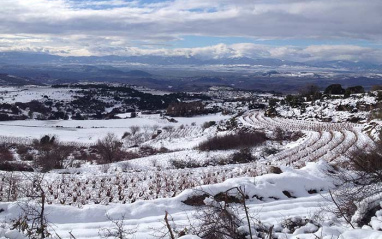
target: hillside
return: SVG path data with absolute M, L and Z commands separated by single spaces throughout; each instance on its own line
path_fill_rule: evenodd
M 174 238 L 207 238 L 206 234 L 240 236 L 239 238 L 345 238 L 382 238 L 380 181 L 372 175 L 380 170 L 378 140 L 382 124 L 377 113 L 380 101 L 378 91 L 344 96 L 324 95 L 314 104 L 308 101 L 293 105 L 290 97 L 215 87 L 210 92 L 180 94 L 173 98 L 177 103 L 158 113 L 159 108 L 142 110 L 130 101 L 121 101 L 117 98 L 148 100 L 152 95 L 124 85 L 83 84 L 79 85 L 57 85 L 53 87 L 15 87 L 1 88 L 3 114 L 12 115 L 19 109 L 21 115 L 33 118 L 25 120 L 8 120 L 1 123 L 0 178 L 0 218 L 5 222 L 0 234 L 4 238 L 27 238 L 27 233 L 42 235 L 30 217 L 45 208 L 41 218 L 46 226 L 44 234 L 64 238 L 98 238 L 109 237 L 136 238 L 167 238 L 172 233 Z M 99 93 L 96 99 L 101 105 L 105 103 L 105 112 L 115 112 L 113 118 L 76 118 L 74 112 L 85 114 L 85 108 L 67 109 L 65 105 L 75 106 L 71 101 L 95 91 Z M 354 169 L 354 160 L 364 154 L 377 160 L 372 168 Z M 55 119 L 42 119 L 42 113 L 36 112 L 42 105 L 52 114 L 63 111 L 69 118 Z M 203 106 L 207 111 L 197 111 L 187 117 L 167 114 L 179 114 L 186 107 Z M 135 109 L 134 118 L 131 111 L 115 111 L 129 106 Z M 358 107 L 357 115 L 351 107 L 344 109 L 337 105 Z M 162 92 L 150 91 L 162 97 L 170 97 Z M 347 208 L 350 199 L 355 201 L 354 207 Z M 371 176 L 370 180 L 364 176 L 365 171 Z M 330 112 L 330 122 L 324 112 Z M 361 119 L 354 122 L 354 116 Z M 349 199 L 347 195 L 355 195 Z

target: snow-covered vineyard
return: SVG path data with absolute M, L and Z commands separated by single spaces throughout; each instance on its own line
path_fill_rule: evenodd
M 140 155 L 118 162 L 94 163 L 90 160 L 76 164 L 77 159 L 68 160 L 71 166 L 42 173 L 26 171 L 0 172 L 0 218 L 3 222 L 0 232 L 0 237 L 15 239 L 32 237 L 34 223 L 26 225 L 25 213 L 40 212 L 43 204 L 46 225 L 43 229 L 45 237 L 60 238 L 172 238 L 193 239 L 202 238 L 224 238 L 333 239 L 382 239 L 382 198 L 381 181 L 368 185 L 349 180 L 360 175 L 347 166 L 356 152 L 375 152 L 376 137 L 381 124 L 379 120 L 351 122 L 342 110 L 337 119 L 327 123 L 322 120 L 308 120 L 303 117 L 290 117 L 284 112 L 277 116 L 268 117 L 265 109 L 250 110 L 245 104 L 236 104 L 237 113 L 232 115 L 213 114 L 189 118 L 175 117 L 170 127 L 169 120 L 158 115 L 139 115 L 132 119 L 88 120 L 6 121 L 1 124 L 2 143 L 38 144 L 32 140 L 45 135 L 57 135 L 61 141 L 79 148 L 87 153 L 92 151 L 95 144 L 110 133 L 125 140 L 121 143 L 128 155 Z M 200 146 L 204 142 L 216 138 L 243 133 L 261 132 L 267 138 L 250 149 L 250 159 L 231 161 L 235 155 L 243 156 L 244 151 L 235 149 L 219 150 L 202 150 Z M 353 205 L 346 207 L 353 213 L 349 216 L 342 209 L 344 195 L 355 195 L 364 190 L 364 197 Z M 21 163 L 22 153 L 16 145 L 11 151 L 16 157 L 16 163 Z M 219 237 L 209 236 L 205 234 L 215 230 L 223 230 Z M 159 150 L 154 153 L 139 154 L 145 148 Z M 142 128 L 140 133 L 132 131 L 137 124 Z M 378 171 L 380 166 L 378 162 L 372 165 Z M 277 132 L 285 136 L 277 138 Z M 264 102 L 271 97 L 266 94 Z M 376 103 L 375 98 L 367 102 Z M 49 97 L 55 96 L 52 90 Z M 335 99 L 331 104 L 337 104 Z

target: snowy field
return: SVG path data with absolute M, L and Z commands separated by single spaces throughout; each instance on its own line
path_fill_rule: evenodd
M 41 120 L 1 121 L 0 126 L 0 141 L 40 139 L 43 135 L 56 135 L 61 142 L 73 142 L 84 145 L 91 144 L 111 133 L 115 134 L 120 141 L 127 131 L 132 135 L 123 139 L 123 148 L 129 152 L 137 152 L 141 147 L 164 148 L 168 151 L 125 161 L 115 162 L 101 165 L 89 160 L 75 167 L 52 170 L 44 175 L 44 190 L 46 190 L 46 213 L 53 238 L 73 238 L 84 239 L 107 238 L 101 234 L 106 229 L 115 228 L 115 220 L 133 233 L 124 237 L 139 239 L 170 238 L 162 233 L 166 231 L 164 216 L 169 213 L 173 230 L 178 233 L 186 228 L 188 233 L 197 234 L 194 230 L 201 222 L 199 207 L 188 205 L 185 201 L 196 196 L 201 196 L 204 205 L 225 204 L 216 196 L 237 186 L 245 191 L 246 201 L 253 231 L 273 228 L 273 239 L 382 239 L 382 209 L 372 213 L 369 225 L 353 228 L 343 218 L 335 216 L 331 211 L 335 206 L 329 196 L 330 190 L 335 190 L 339 180 L 332 175 L 337 169 L 331 165 L 340 165 L 348 161 L 350 151 L 361 148 L 367 150 L 371 148 L 381 127 L 381 122 L 376 120 L 363 124 L 346 122 L 350 112 L 336 111 L 336 107 L 343 105 L 357 106 L 355 99 L 336 99 L 324 104 L 308 106 L 303 116 L 297 109 L 280 107 L 281 117 L 266 117 L 263 110 L 248 110 L 233 119 L 229 115 L 215 114 L 187 118 L 175 117 L 175 123 L 157 114 L 140 114 L 135 118 L 100 120 Z M 208 151 L 202 151 L 195 148 L 202 142 L 214 136 L 233 133 L 234 129 L 227 127 L 231 119 L 237 122 L 238 128 L 255 129 L 270 134 L 279 129 L 301 131 L 302 137 L 295 141 L 270 140 L 252 149 L 251 153 L 258 159 L 248 163 L 233 163 L 225 160 L 230 159 L 237 149 Z M 16 230 L 11 229 L 9 220 L 14 219 L 21 213 L 20 207 L 25 201 L 27 194 L 19 193 L 17 202 L 5 202 L 6 194 L 12 194 L 12 179 L 21 179 L 26 187 L 33 187 L 33 183 L 27 183 L 33 173 L 18 173 L 0 172 L 0 219 L 3 223 L 0 227 L 0 238 L 17 239 L 27 238 Z M 70 89 L 55 89 L 40 87 L 26 89 L 10 87 L 0 89 L 0 103 L 25 102 L 37 99 L 67 100 L 75 95 Z M 239 230 L 248 230 L 248 223 L 242 205 L 236 201 L 230 204 L 244 225 Z M 132 130 L 136 126 L 140 127 L 141 141 L 134 142 Z M 374 97 L 360 96 L 365 105 L 377 103 Z M 316 115 L 334 118 L 332 122 L 321 122 L 314 120 Z M 176 167 L 174 162 L 193 162 L 193 167 Z M 289 228 L 287 224 L 299 221 L 306 222 L 295 229 Z M 240 111 L 246 108 L 237 102 L 231 105 Z M 366 118 L 368 112 L 362 111 L 354 115 Z M 275 153 L 264 155 L 264 149 L 274 149 Z M 208 121 L 216 121 L 214 125 L 208 127 L 202 126 Z M 199 239 L 192 235 L 176 238 Z M 379 203 L 381 195 L 377 194 L 375 203 Z M 130 113 L 123 113 L 121 117 L 128 117 Z M 363 208 L 360 203 L 357 213 Z M 237 197 L 237 192 L 229 195 Z
M 79 89 L 64 89 L 62 88 L 58 89 L 50 87 L 32 86 L 25 87 L 0 87 L 0 103 L 8 103 L 23 102 L 21 103 L 29 102 L 33 100 L 40 100 L 44 99 L 44 96 L 54 100 L 66 101 L 71 99 L 76 93 L 74 92 Z
M 158 126 L 163 127 L 167 126 L 178 127 L 182 125 L 192 125 L 201 126 L 204 122 L 211 121 L 218 121 L 227 119 L 231 116 L 226 116 L 220 114 L 189 118 L 175 117 L 176 123 L 170 122 L 166 119 L 161 118 L 159 114 L 153 115 L 140 115 L 135 118 L 103 120 L 52 120 L 41 121 L 35 120 L 0 122 L 0 136 L 19 137 L 26 139 L 40 138 L 45 135 L 56 135 L 60 140 L 66 142 L 93 143 L 104 136 L 109 133 L 113 133 L 120 137 L 125 133 L 129 131 L 131 126 L 148 127 Z
M 173 219 L 172 225 L 174 230 L 187 228 L 198 223 L 198 218 L 194 207 L 185 205 L 182 201 L 186 200 L 188 197 L 198 195 L 203 191 L 213 195 L 231 188 L 241 186 L 249 197 L 247 204 L 250 215 L 258 221 L 267 226 L 274 225 L 276 238 L 292 239 L 303 238 L 309 239 L 318 238 L 327 239 L 331 238 L 352 239 L 382 239 L 382 233 L 371 228 L 353 229 L 346 225 L 343 220 L 334 217 L 328 212 L 333 205 L 328 198 L 327 191 L 334 187 L 335 179 L 328 178 L 326 172 L 329 166 L 326 162 L 321 161 L 317 163 L 310 163 L 305 167 L 298 170 L 283 168 L 285 172 L 279 175 L 270 174 L 253 178 L 248 177 L 231 179 L 219 184 L 215 184 L 198 187 L 194 190 L 186 190 L 174 198 L 139 201 L 129 204 L 86 205 L 81 208 L 55 205 L 47 206 L 48 219 L 51 223 L 50 228 L 62 238 L 71 238 L 69 232 L 77 238 L 81 239 L 100 238 L 101 228 L 113 228 L 113 225 L 107 217 L 116 219 L 124 217 L 124 227 L 136 230 L 131 238 L 142 239 L 159 238 L 158 233 L 164 229 L 163 218 L 166 211 L 170 214 Z M 316 225 L 308 224 L 290 234 L 283 226 L 286 220 L 291 218 L 313 219 L 319 218 L 320 228 Z M 20 213 L 16 203 L 0 203 L 0 207 L 6 211 L 0 214 L 0 219 L 11 218 Z M 0 228 L 0 234 L 9 238 L 24 238 L 16 231 L 9 231 Z M 382 222 L 376 221 L 374 228 L 382 227 Z M 294 196 L 290 199 L 284 194 L 285 190 Z M 239 213 L 240 217 L 244 218 L 245 214 Z
M 52 186 L 61 181 L 68 185 L 65 189 L 71 189 L 70 182 L 80 185 L 91 178 L 99 178 L 98 183 L 111 178 L 110 184 L 115 185 L 115 190 L 119 187 L 116 180 L 133 180 L 135 187 L 129 188 L 126 194 L 136 193 L 138 200 L 129 203 L 111 202 L 91 203 L 80 206 L 74 203 L 64 206 L 55 202 L 47 207 L 47 214 L 53 231 L 62 238 L 71 238 L 69 232 L 77 238 L 101 238 L 100 233 L 105 228 L 114 228 L 110 218 L 119 219 L 123 217 L 123 226 L 136 232 L 131 238 L 141 239 L 159 238 L 164 227 L 163 217 L 166 211 L 172 216 L 174 230 L 181 230 L 199 223 L 196 207 L 185 205 L 182 201 L 203 191 L 213 195 L 233 187 L 243 187 L 249 198 L 247 204 L 250 214 L 264 225 L 274 227 L 274 237 L 282 239 L 296 238 L 314 239 L 318 238 L 329 239 L 335 238 L 346 239 L 382 239 L 382 233 L 372 229 L 381 227 L 379 216 L 375 216 L 373 228 L 352 229 L 342 220 L 329 213 L 329 208 L 334 206 L 329 199 L 328 190 L 335 188 L 335 179 L 331 179 L 325 172 L 329 166 L 327 162 L 344 160 L 344 150 L 365 144 L 372 139 L 362 133 L 360 125 L 346 123 L 340 124 L 307 122 L 264 117 L 262 113 L 254 111 L 244 115 L 239 119 L 245 126 L 270 129 L 280 127 L 304 130 L 306 136 L 300 140 L 285 146 L 284 151 L 253 164 L 245 165 L 232 165 L 180 170 L 168 169 L 171 158 L 187 158 L 197 160 L 210 157 L 217 153 L 201 153 L 197 151 L 187 150 L 132 160 L 129 164 L 130 170 L 137 171 L 131 174 L 119 170 L 125 167 L 123 162 L 110 165 L 106 170 L 101 166 L 90 166 L 81 168 L 78 176 L 72 175 L 67 177 L 54 173 L 47 174 Z M 96 133 L 103 124 L 104 129 L 116 129 L 115 134 L 132 125 L 153 123 L 163 126 L 168 124 L 157 116 L 152 115 L 147 117 L 121 120 L 97 121 L 52 121 L 48 123 L 75 128 L 79 123 Z M 151 188 L 161 178 L 167 180 L 172 177 L 177 182 L 174 188 L 180 189 L 174 198 L 171 193 L 160 193 L 160 198 L 150 200 L 150 191 L 160 189 Z M 299 220 L 299 218 L 306 220 L 319 218 L 319 225 L 308 224 L 290 233 L 285 227 L 285 222 L 290 219 Z M 177 118 L 177 125 L 195 123 L 198 129 L 204 121 L 215 120 L 222 120 L 225 116 L 218 115 L 211 117 L 185 118 Z M 39 130 L 43 125 L 53 133 L 56 126 L 46 126 L 47 122 L 26 121 L 20 126 L 12 122 L 7 122 L 6 127 L 30 127 Z M 1 219 L 11 218 L 20 212 L 16 203 L 1 203 L 0 207 L 6 210 L 0 214 Z M 23 238 L 17 231 L 5 228 L 0 234 L 12 239 Z M 269 164 L 281 166 L 282 174 L 269 174 L 263 165 Z M 182 180 L 187 178 L 189 187 L 182 187 Z M 88 193 L 97 193 L 89 186 Z M 245 214 L 241 211 L 240 217 L 244 218 Z M 255 177 L 247 177 L 251 175 L 263 175 Z M 81 195 L 87 195 L 84 190 Z M 116 122 L 122 126 L 116 126 Z M 63 138 L 70 140 L 74 138 Z M 314 163 L 308 161 L 319 161 Z

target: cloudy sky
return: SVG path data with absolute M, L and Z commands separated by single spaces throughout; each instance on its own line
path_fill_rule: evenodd
M 275 58 L 298 61 L 321 60 L 342 60 L 382 62 L 382 0 L 376 0 L 0 0 L 0 51 L 23 51 L 44 52 L 66 56 L 113 55 L 182 55 L 208 58 L 231 57 Z

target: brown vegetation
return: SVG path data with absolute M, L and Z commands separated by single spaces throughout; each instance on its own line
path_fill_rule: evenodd
M 256 131 L 254 132 L 240 132 L 236 134 L 230 134 L 222 136 L 216 136 L 207 140 L 207 141 L 203 142 L 199 145 L 198 149 L 203 151 L 218 150 L 223 150 L 243 148 L 253 147 L 260 144 L 264 143 L 267 139 L 265 133 Z
M 99 158 L 98 162 L 102 164 L 115 162 L 117 161 L 121 161 L 124 157 L 124 155 L 122 149 L 122 142 L 120 142 L 116 136 L 117 135 L 111 134 L 109 132 L 105 138 L 98 140 L 95 146 L 97 151 L 99 155 Z

